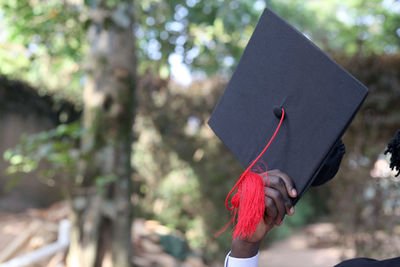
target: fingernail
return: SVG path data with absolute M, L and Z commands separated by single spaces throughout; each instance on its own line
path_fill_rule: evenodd
M 294 207 L 291 207 L 289 211 L 292 216 L 294 213 Z
M 294 189 L 292 189 L 292 193 L 293 195 L 297 195 L 297 191 Z

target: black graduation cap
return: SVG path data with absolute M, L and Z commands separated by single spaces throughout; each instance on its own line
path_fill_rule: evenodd
M 248 167 L 260 154 L 275 131 L 280 120 L 283 107 L 285 115 L 280 129 L 272 143 L 260 159 L 270 169 L 279 169 L 285 172 L 294 180 L 298 194 L 295 204 L 311 184 L 324 164 L 329 154 L 340 140 L 368 93 L 368 89 L 322 51 L 306 37 L 269 9 L 265 9 L 226 89 L 212 114 L 208 123 L 215 133 L 237 158 L 243 166 Z

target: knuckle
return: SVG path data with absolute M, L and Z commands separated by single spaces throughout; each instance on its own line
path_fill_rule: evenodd
M 268 225 L 272 223 L 273 219 L 274 218 L 268 217 L 265 218 L 265 223 Z
M 273 175 L 277 173 L 278 172 L 280 171 L 278 169 L 274 169 L 269 171 L 268 172 L 269 175 Z
M 279 222 L 283 220 L 285 216 L 285 215 L 284 211 L 283 213 L 279 213 L 276 218 L 277 218 L 278 223 Z
M 274 175 L 272 179 L 273 183 L 273 184 L 275 187 L 279 186 L 279 177 L 275 176 Z
M 269 214 L 273 217 L 275 218 L 276 217 L 278 213 L 275 207 L 270 207 L 269 210 Z
M 279 177 L 278 180 L 279 185 L 283 187 L 285 187 L 285 183 L 282 178 Z
M 278 210 L 280 216 L 281 216 L 286 213 L 285 208 L 283 205 L 279 207 Z
M 270 196 L 274 198 L 278 198 L 279 196 L 279 192 L 275 190 L 270 190 L 269 193 Z

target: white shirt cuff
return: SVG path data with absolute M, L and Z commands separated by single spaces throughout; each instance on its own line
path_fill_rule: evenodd
M 227 267 L 257 267 L 258 265 L 259 252 L 254 256 L 250 258 L 239 258 L 231 257 L 230 254 L 232 252 L 229 252 L 226 257 L 224 266 Z

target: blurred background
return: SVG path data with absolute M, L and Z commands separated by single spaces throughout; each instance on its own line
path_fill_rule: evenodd
M 369 257 L 382 258 L 400 256 L 400 181 L 389 168 L 387 155 L 383 154 L 387 144 L 400 126 L 400 1 L 392 0 L 300 0 L 180 0 L 136 0 L 1 0 L 0 5 L 0 195 L 0 262 L 8 262 L 10 266 L 158 266 L 220 266 L 231 244 L 229 231 L 216 238 L 212 237 L 230 218 L 223 201 L 242 171 L 241 166 L 207 126 L 207 120 L 223 91 L 264 8 L 268 7 L 298 29 L 370 89 L 368 98 L 343 138 L 347 151 L 338 175 L 326 185 L 311 189 L 298 205 L 294 216 L 285 219 L 285 223 L 267 235 L 259 266 L 330 266 L 350 257 Z

